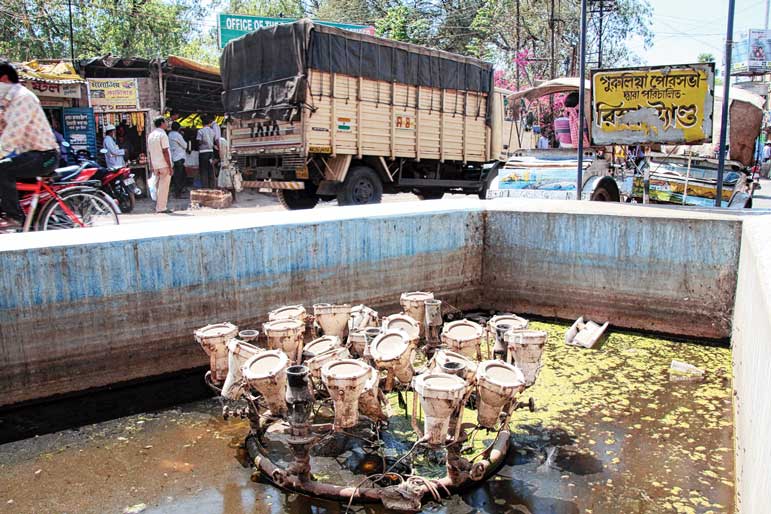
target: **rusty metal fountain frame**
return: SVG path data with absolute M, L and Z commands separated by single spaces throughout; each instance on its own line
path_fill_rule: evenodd
M 241 331 L 228 322 L 207 326 L 195 331 L 195 338 L 210 357 L 210 369 L 205 376 L 206 383 L 221 397 L 241 403 L 241 407 L 223 406 L 223 416 L 248 419 L 251 428 L 244 443 L 258 475 L 285 490 L 346 503 L 380 502 L 390 510 L 418 511 L 427 497 L 438 501 L 462 489 L 487 480 L 498 471 L 509 448 L 511 415 L 520 408 L 534 409 L 533 399 L 523 403 L 517 397 L 538 375 L 546 334 L 527 330 L 527 321 L 514 315 L 495 316 L 484 328 L 469 320 L 463 324 L 467 332 L 456 335 L 449 333 L 442 317 L 442 303 L 430 293 L 414 292 L 401 295 L 402 313 L 382 319 L 392 327 L 380 327 L 378 313 L 364 306 L 317 304 L 310 316 L 302 306 L 285 306 L 271 312 L 270 321 L 264 325 L 269 349 L 257 347 L 257 330 Z M 418 438 L 410 450 L 388 465 L 383 454 L 383 469 L 355 484 L 339 485 L 314 480 L 311 467 L 311 448 L 326 438 L 357 425 L 360 416 L 378 438 L 388 422 L 383 407 L 388 392 L 413 391 L 411 425 Z M 445 475 L 438 479 L 400 472 L 396 467 L 420 447 L 446 450 Z M 272 461 L 263 442 L 268 429 L 276 423 L 289 423 L 287 442 L 293 455 L 290 465 L 283 468 Z M 428 412 L 424 414 L 425 432 L 417 425 L 418 413 L 425 400 L 422 392 L 428 379 L 441 382 L 450 388 L 463 383 L 463 388 L 438 390 L 438 401 L 450 417 L 429 422 Z M 479 406 L 483 386 L 497 398 L 495 407 L 487 406 L 484 423 L 480 408 L 477 426 L 470 427 L 462 418 L 469 401 Z M 469 459 L 462 455 L 470 433 L 483 428 L 495 432 L 493 443 Z M 310 326 L 317 337 L 324 333 L 326 349 L 317 354 L 302 351 L 305 327 Z M 332 400 L 335 395 L 335 423 L 313 423 L 314 406 Z M 479 374 L 492 365 L 515 377 L 506 384 Z M 410 356 L 381 356 L 378 352 L 389 337 Z M 262 374 L 258 386 L 251 367 L 260 359 L 269 359 L 274 370 Z M 356 390 L 335 373 L 336 366 L 356 375 L 359 386 Z M 428 364 L 415 372 L 412 366 L 417 351 L 425 354 Z M 483 341 L 487 343 L 489 361 L 481 361 Z M 290 322 L 275 324 L 280 320 L 300 321 L 302 329 Z M 494 359 L 490 347 L 491 336 L 495 343 Z M 349 351 L 358 359 L 346 359 Z

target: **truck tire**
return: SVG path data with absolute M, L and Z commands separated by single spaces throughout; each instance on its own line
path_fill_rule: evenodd
M 278 200 L 283 207 L 290 210 L 312 209 L 318 204 L 319 200 L 318 196 L 305 190 L 278 190 L 276 193 Z
M 592 193 L 590 199 L 591 201 L 612 202 L 621 202 L 620 193 L 613 179 L 606 177 L 601 179 L 599 183 Z
M 380 178 L 374 170 L 365 166 L 356 166 L 350 170 L 337 195 L 338 204 L 342 206 L 370 204 L 376 204 L 381 202 L 383 191 L 383 185 Z
M 435 200 L 440 199 L 444 196 L 445 192 L 443 191 L 435 191 L 425 190 L 421 191 L 419 190 L 415 190 L 414 193 L 420 200 Z

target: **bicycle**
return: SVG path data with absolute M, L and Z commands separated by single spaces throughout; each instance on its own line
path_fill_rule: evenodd
M 119 211 L 114 201 L 97 188 L 99 183 L 57 181 L 57 174 L 50 177 L 36 177 L 34 182 L 17 182 L 17 189 L 21 198 L 20 202 L 26 218 L 20 232 L 53 230 L 115 225 L 119 224 L 118 215 Z

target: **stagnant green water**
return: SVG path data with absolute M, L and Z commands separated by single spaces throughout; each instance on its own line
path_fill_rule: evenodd
M 440 504 L 427 504 L 424 512 L 557 513 L 704 513 L 733 512 L 734 489 L 731 356 L 726 348 L 611 331 L 601 346 L 588 350 L 564 345 L 565 324 L 531 322 L 531 327 L 549 332 L 541 373 L 536 384 L 522 395 L 535 398 L 536 411 L 518 410 L 512 420 L 512 448 L 500 473 L 492 480 Z M 206 400 L 167 410 L 128 417 L 0 446 L 0 512 L 120 512 L 127 506 L 145 503 L 145 512 L 269 513 L 341 512 L 339 505 L 283 492 L 266 483 L 253 483 L 238 446 L 247 432 L 245 421 L 222 421 L 218 400 Z M 333 481 L 357 480 L 355 452 L 347 449 L 349 459 L 319 460 L 318 476 Z M 396 397 L 391 396 L 391 431 L 399 441 L 392 445 L 398 455 L 415 437 Z M 668 368 L 673 358 L 708 370 L 704 381 L 670 382 Z M 415 465 L 427 471 L 441 472 L 426 455 L 417 455 Z M 485 448 L 493 436 L 482 432 L 474 438 L 475 449 Z M 360 512 L 382 512 L 382 507 L 357 507 Z M 465 414 L 472 421 L 473 411 Z

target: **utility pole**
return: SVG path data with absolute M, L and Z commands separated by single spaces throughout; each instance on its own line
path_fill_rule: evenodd
M 70 49 L 71 63 L 72 61 L 73 66 L 75 65 L 74 50 L 73 21 L 72 14 L 72 0 L 68 0 L 69 20 Z
M 769 30 L 769 16 L 771 12 L 771 0 L 767 0 L 766 4 L 765 17 L 765 30 Z
M 729 0 L 729 8 L 726 35 L 724 66 L 724 85 L 720 135 L 719 152 L 719 164 L 717 176 L 717 187 L 715 203 L 715 207 L 722 207 L 723 180 L 726 156 L 726 148 L 730 98 L 730 72 L 732 61 L 732 51 L 734 22 L 735 0 Z
M 587 0 L 581 0 L 580 50 L 579 81 L 579 113 L 578 158 L 577 181 L 576 186 L 577 200 L 581 201 L 583 182 L 583 157 L 584 143 L 585 111 L 585 96 L 586 90 L 584 84 L 586 69 L 586 49 L 587 27 Z
M 617 6 L 616 0 L 589 0 L 590 6 L 590 10 L 589 12 L 592 16 L 597 15 L 598 19 L 597 38 L 598 36 L 598 58 L 597 60 L 598 68 L 602 68 L 603 64 L 603 41 L 604 27 L 603 29 L 605 15 L 613 12 Z
M 517 55 L 521 50 L 520 16 L 520 0 L 516 0 L 516 49 Z M 519 62 L 517 59 L 516 66 L 516 86 L 518 92 L 521 88 L 520 79 L 520 69 Z
M 556 79 L 555 52 L 555 32 L 556 28 L 555 19 L 555 0 L 551 0 L 550 15 L 550 23 L 549 21 L 550 29 L 550 79 Z

